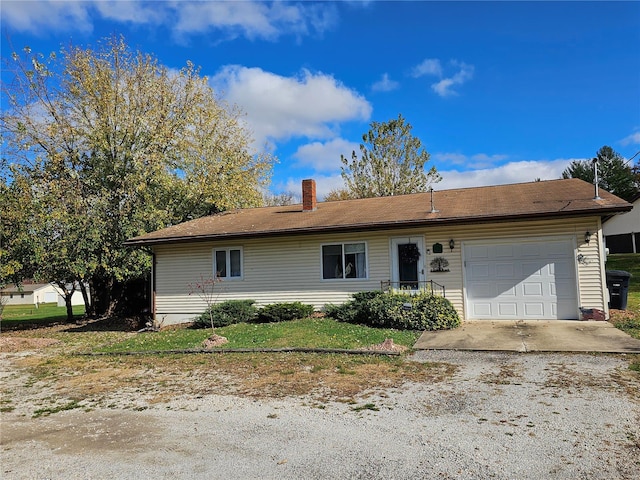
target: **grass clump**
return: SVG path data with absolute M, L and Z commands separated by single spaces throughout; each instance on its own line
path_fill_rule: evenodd
M 406 330 L 437 330 L 454 328 L 460 325 L 460 319 L 452 304 L 445 298 L 433 295 L 427 292 L 412 295 L 401 293 L 371 292 L 361 292 L 353 295 L 351 300 L 341 305 L 330 305 L 326 307 L 326 314 L 339 321 L 366 325 L 374 327 L 392 328 Z

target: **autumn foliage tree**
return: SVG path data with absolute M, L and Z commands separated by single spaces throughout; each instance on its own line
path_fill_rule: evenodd
M 121 296 L 121 288 L 127 281 L 143 276 L 150 269 L 150 256 L 142 250 L 123 247 L 123 242 L 128 238 L 189 219 L 229 209 L 262 205 L 262 190 L 267 185 L 273 161 L 270 155 L 252 151 L 250 134 L 241 123 L 242 112 L 220 100 L 196 67 L 190 63 L 177 72 L 162 66 L 153 56 L 130 49 L 120 36 L 103 40 L 96 50 L 72 47 L 46 57 L 33 53 L 28 49 L 5 60 L 5 79 L 10 72 L 13 76 L 2 84 L 5 108 L 1 120 L 10 172 L 6 184 L 21 189 L 20 195 L 29 201 L 24 207 L 30 221 L 21 230 L 21 244 L 26 244 L 33 254 L 30 261 L 37 277 L 58 283 L 88 282 L 91 290 L 90 312 L 101 314 L 112 312 Z
M 330 200 L 400 195 L 427 191 L 431 184 L 440 181 L 441 177 L 437 172 L 435 166 L 426 171 L 425 166 L 429 159 L 429 154 L 423 147 L 420 139 L 412 135 L 412 127 L 400 114 L 397 119 L 393 119 L 386 122 L 372 122 L 370 130 L 362 136 L 359 157 L 356 151 L 352 152 L 351 160 L 341 155 L 342 169 L 342 177 L 345 183 L 345 190 L 335 190 L 326 198 Z

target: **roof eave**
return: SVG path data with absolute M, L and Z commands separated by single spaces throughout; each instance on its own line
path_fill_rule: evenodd
M 291 235 L 307 235 L 317 233 L 354 232 L 375 229 L 385 230 L 401 228 L 410 228 L 430 225 L 484 223 L 545 218 L 563 218 L 587 215 L 603 216 L 607 214 L 627 212 L 632 209 L 632 204 L 626 204 L 604 208 L 576 210 L 569 212 L 542 212 L 506 215 L 435 218 L 427 218 L 404 221 L 382 222 L 373 222 L 361 224 L 323 226 L 275 230 L 266 230 L 258 232 L 248 231 L 217 234 L 209 234 L 163 237 L 147 239 L 131 239 L 124 242 L 125 246 L 139 247 L 175 243 L 184 243 L 223 240 L 234 240 L 246 238 L 271 237 L 277 237 Z

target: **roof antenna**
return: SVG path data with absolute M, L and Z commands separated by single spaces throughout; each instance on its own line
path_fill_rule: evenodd
M 595 193 L 594 200 L 599 200 L 602 198 L 599 196 L 598 183 L 599 183 L 598 176 L 598 170 L 597 165 L 598 159 L 597 157 L 592 160 L 594 171 L 594 183 Z
M 431 201 L 431 212 L 429 213 L 438 213 L 439 211 L 435 209 L 434 205 L 433 188 L 434 187 L 430 187 Z

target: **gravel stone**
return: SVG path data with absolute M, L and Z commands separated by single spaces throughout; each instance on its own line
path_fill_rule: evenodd
M 622 355 L 525 354 L 445 351 L 420 351 L 410 358 L 421 362 L 446 362 L 460 366 L 453 378 L 434 384 L 409 384 L 375 394 L 354 405 L 328 401 L 323 405 L 300 398 L 257 400 L 232 396 L 208 395 L 197 398 L 178 397 L 167 403 L 147 405 L 143 411 L 118 408 L 62 411 L 46 417 L 32 418 L 17 411 L 2 413 L 1 459 L 3 479 L 215 479 L 404 479 L 427 478 L 454 479 L 640 479 L 640 376 L 628 369 L 628 358 Z M 1 381 L 21 381 L 5 356 L 2 363 Z

